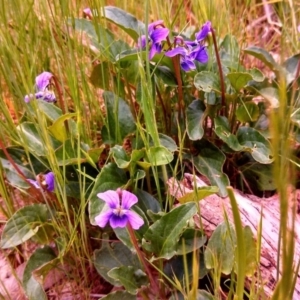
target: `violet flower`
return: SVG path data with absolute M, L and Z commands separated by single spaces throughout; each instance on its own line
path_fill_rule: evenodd
M 211 22 L 209 21 L 207 21 L 202 27 L 199 32 L 196 33 L 195 36 L 196 39 L 193 41 L 186 41 L 186 45 L 187 44 L 192 47 L 195 47 L 199 45 L 203 45 L 204 38 L 205 39 L 208 35 L 210 31 L 211 33 Z
M 169 29 L 161 27 L 158 27 L 163 25 L 163 22 L 164 21 L 160 20 L 149 24 L 148 29 L 148 40 L 145 35 L 142 35 L 138 40 L 138 48 L 144 49 L 146 46 L 147 41 L 150 42 L 149 57 L 150 61 L 153 58 L 156 53 L 161 53 L 162 49 L 162 41 L 166 40 L 166 36 L 167 37 L 169 33 Z
M 144 223 L 143 219 L 136 213 L 130 209 L 134 204 L 138 202 L 137 197 L 132 193 L 125 190 L 117 189 L 117 191 L 109 190 L 105 192 L 97 194 L 97 197 L 106 202 L 109 209 L 94 218 L 98 226 L 104 228 L 109 221 L 111 227 L 114 228 L 120 227 L 124 229 L 129 221 L 129 223 L 133 229 L 139 229 Z
M 91 9 L 88 7 L 84 9 L 83 8 L 83 12 L 84 16 L 89 17 L 87 18 L 92 19 L 93 16 L 92 13 Z
M 35 98 L 36 99 L 41 99 L 47 102 L 55 102 L 56 98 L 54 92 L 48 89 L 49 84 L 50 85 L 53 74 L 49 72 L 44 72 L 42 73 L 36 77 L 36 86 L 37 92 L 34 94 L 25 95 L 24 100 L 27 104 L 31 100 Z
M 175 37 L 174 45 L 178 45 L 175 48 L 166 52 L 165 53 L 166 56 L 171 57 L 178 55 L 180 56 L 180 63 L 181 67 L 184 71 L 188 71 L 196 69 L 196 66 L 194 62 L 195 60 L 200 62 L 203 63 L 207 63 L 208 59 L 208 55 L 205 47 L 200 45 L 197 46 L 193 48 L 193 47 L 185 42 L 182 38 L 183 37 L 177 36 L 179 37 Z
M 35 178 L 38 180 L 26 179 L 37 188 L 39 189 L 41 188 L 50 192 L 53 192 L 54 190 L 55 177 L 53 172 L 49 172 L 49 173 L 42 175 L 44 174 L 40 174 Z

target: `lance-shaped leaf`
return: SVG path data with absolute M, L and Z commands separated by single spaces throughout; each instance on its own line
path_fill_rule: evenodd
M 95 217 L 101 213 L 105 205 L 105 202 L 99 199 L 97 196 L 98 193 L 107 191 L 108 190 L 115 190 L 120 187 L 126 184 L 127 180 L 126 174 L 123 170 L 118 168 L 116 164 L 112 163 L 109 163 L 102 168 L 101 173 L 97 177 L 95 181 L 94 187 L 89 199 L 89 215 L 90 221 L 92 225 L 97 225 L 95 222 Z
M 290 57 L 284 62 L 283 66 L 285 70 L 286 74 L 286 81 L 287 85 L 294 81 L 296 79 L 297 71 L 298 66 L 300 58 L 300 54 L 299 53 L 295 55 L 291 57 Z
M 156 258 L 164 258 L 169 259 L 175 255 L 177 250 L 178 244 L 179 239 L 184 229 L 187 225 L 187 221 L 197 212 L 195 203 L 188 203 L 175 208 L 168 213 L 163 216 L 157 221 L 152 225 L 148 229 L 144 236 L 145 240 L 143 246 L 148 252 L 153 252 Z
M 123 10 L 117 7 L 111 6 L 105 6 L 103 11 L 102 12 L 102 16 L 106 18 L 108 20 L 112 22 L 122 29 L 127 33 L 136 41 L 140 35 L 141 35 L 145 33 L 145 25 L 141 21 L 137 20 L 134 16 Z
M 119 268 L 124 266 L 129 267 L 129 266 L 133 267 L 134 271 L 142 272 L 142 267 L 137 256 L 123 244 L 119 242 L 115 242 L 110 244 L 103 241 L 101 249 L 94 251 L 93 262 L 96 269 L 99 274 L 107 281 L 116 286 L 122 286 L 122 283 L 118 280 L 114 279 L 113 277 L 109 276 L 109 271 L 115 268 Z
M 43 247 L 45 248 L 40 248 L 35 251 L 31 256 L 28 261 L 25 268 L 23 276 L 23 286 L 27 296 L 31 300 L 44 300 L 48 299 L 46 294 L 41 283 L 35 278 L 33 272 L 38 268 L 50 261 L 55 260 L 56 256 L 52 248 L 48 246 Z
M 134 132 L 136 128 L 135 122 L 128 104 L 121 98 L 110 92 L 105 91 L 103 95 L 105 102 L 107 114 L 107 120 L 106 124 L 102 129 L 102 135 L 104 143 L 113 144 L 120 144 L 127 135 Z
M 245 152 L 246 151 L 250 152 L 253 158 L 257 161 L 264 164 L 268 164 L 272 162 L 273 161 L 273 157 L 269 141 L 256 130 L 254 128 L 243 126 L 245 127 L 240 127 L 237 132 L 237 137 L 239 142 L 243 147 Z
M 206 116 L 205 111 L 206 108 L 204 102 L 200 100 L 195 100 L 187 107 L 186 112 L 186 122 L 187 132 L 190 139 L 196 141 L 194 140 L 199 140 L 203 137 L 204 131 L 203 126 L 203 122 Z
M 197 142 L 198 156 L 188 158 L 192 161 L 192 162 L 197 170 L 202 174 L 206 176 L 210 181 L 211 185 L 217 186 L 219 189 L 219 195 L 223 197 L 227 196 L 227 192 L 226 187 L 230 184 L 227 175 L 222 171 L 223 167 L 226 157 L 215 145 L 204 139 Z
M 47 225 L 51 216 L 51 214 L 45 204 L 34 204 L 22 208 L 15 212 L 5 225 L 3 230 L 0 244 L 0 248 L 4 249 L 17 246 L 21 244 L 38 234 L 39 230 L 43 231 L 43 226 Z

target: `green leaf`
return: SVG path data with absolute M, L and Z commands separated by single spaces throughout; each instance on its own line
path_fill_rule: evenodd
M 144 213 L 147 214 L 148 209 L 149 210 L 155 213 L 157 213 L 161 211 L 161 208 L 159 202 L 150 194 L 143 190 L 139 189 L 137 189 L 136 194 L 139 200 L 137 205 L 141 208 Z
M 230 83 L 234 89 L 238 92 L 246 86 L 249 81 L 253 79 L 252 75 L 248 74 L 250 73 L 240 72 L 231 72 L 233 73 L 229 73 L 226 75 L 230 82 Z
M 59 166 L 64 166 L 81 163 L 86 161 L 86 159 L 81 150 L 80 156 L 79 157 L 77 149 L 78 145 L 74 139 L 69 139 L 64 141 L 64 142 L 61 146 L 56 149 L 55 153 L 57 160 Z
M 187 133 L 190 139 L 193 140 L 199 140 L 203 137 L 204 131 L 203 126 L 203 122 L 206 116 L 205 110 L 206 108 L 204 102 L 200 100 L 195 100 L 187 107 L 186 112 L 186 123 Z
M 277 71 L 279 66 L 278 65 L 274 59 L 271 54 L 262 48 L 255 46 L 251 46 L 245 49 L 244 48 L 244 52 L 253 56 L 265 63 L 271 70 L 276 71 Z
M 120 98 L 111 92 L 105 91 L 103 95 L 105 102 L 107 114 L 107 125 L 103 128 L 102 133 L 103 142 L 110 144 L 121 144 L 124 138 L 129 134 L 134 132 L 136 128 L 135 122 L 128 104 L 121 98 Z
M 108 272 L 108 276 L 112 278 L 121 283 L 129 293 L 136 295 L 138 291 L 139 287 L 140 289 L 142 285 L 147 285 L 148 281 L 147 275 L 141 270 L 139 268 L 138 270 L 131 266 L 123 266 L 116 268 L 112 269 Z
M 92 74 L 91 72 L 90 79 L 91 83 L 96 87 L 100 88 L 104 90 L 108 90 L 109 88 L 109 77 L 108 75 L 110 70 L 109 69 L 109 63 L 104 61 L 105 62 L 100 63 L 93 67 Z
M 194 203 L 188 203 L 175 208 L 168 213 L 163 216 L 157 221 L 152 225 L 150 226 L 144 236 L 145 240 L 143 243 L 143 246 L 147 251 L 152 252 L 156 255 L 156 258 L 164 258 L 169 259 L 175 255 L 177 250 L 178 242 L 180 236 L 187 225 L 187 221 L 197 212 L 196 207 Z
M 232 134 L 229 127 L 229 123 L 227 118 L 222 116 L 218 116 L 214 119 L 215 123 L 215 132 L 218 137 L 226 143 L 229 147 L 235 151 L 240 151 L 244 148 L 239 144 L 239 142 L 237 138 L 234 134 Z
M 244 243 L 246 251 L 245 265 L 247 266 L 246 271 L 246 276 L 253 276 L 253 275 L 257 268 L 258 264 L 256 259 L 257 251 L 257 244 L 251 229 L 249 226 L 245 226 L 243 231 L 244 235 Z
M 169 150 L 162 146 L 157 146 L 159 147 L 150 147 L 147 152 L 147 156 L 148 160 L 153 166 L 157 166 L 164 165 L 171 163 L 173 159 L 174 158 L 172 153 Z
M 205 250 L 205 264 L 208 269 L 212 269 L 214 268 L 227 275 L 231 273 L 234 265 L 235 254 L 236 240 L 236 234 L 233 225 L 226 222 L 223 222 L 217 226 L 215 230 L 211 236 L 208 242 L 207 246 Z
M 225 156 L 215 145 L 204 139 L 198 141 L 197 144 L 198 155 L 190 159 L 198 171 L 209 179 L 212 186 L 213 185 L 218 186 L 219 190 L 219 195 L 222 197 L 227 197 L 227 192 L 226 187 L 230 184 L 227 175 L 223 173 L 222 169 L 226 158 Z
M 19 131 L 19 135 L 21 143 L 27 145 L 31 152 L 39 156 L 46 156 L 47 154 L 47 150 L 46 150 L 44 142 L 40 136 L 35 124 L 27 122 L 25 122 L 17 126 L 17 130 Z
M 105 6 L 101 16 L 105 17 L 108 20 L 112 22 L 122 29 L 127 33 L 136 41 L 137 41 L 138 37 L 143 34 L 145 33 L 145 25 L 141 21 L 137 20 L 134 16 L 119 8 L 112 6 Z
M 180 238 L 177 249 L 176 254 L 179 255 L 186 255 L 186 254 L 194 251 L 199 248 L 203 247 L 207 240 L 206 236 L 203 235 L 202 231 L 193 229 L 194 228 L 187 228 L 183 233 Z
M 118 268 L 124 266 L 129 267 L 129 266 L 133 267 L 134 271 L 141 270 L 141 266 L 138 257 L 130 250 L 126 246 L 119 242 L 115 242 L 110 244 L 103 241 L 101 249 L 94 251 L 93 262 L 95 267 L 97 271 L 105 280 L 109 282 L 115 286 L 122 286 L 121 282 L 109 276 L 109 271 L 115 268 Z
M 56 258 L 56 256 L 52 248 L 48 246 L 44 246 L 43 248 L 39 248 L 35 250 L 35 251 L 30 257 L 26 265 L 23 276 L 23 280 L 22 284 L 27 296 L 31 300 L 39 300 L 48 299 L 46 293 L 44 292 L 42 284 L 36 280 L 33 274 L 34 271 L 46 263 L 51 261 Z
M 246 179 L 251 188 L 253 187 L 254 188 L 259 190 L 260 191 L 272 191 L 276 190 L 276 186 L 274 180 L 273 172 L 273 168 L 272 164 L 251 163 L 247 164 L 246 164 L 239 168 L 240 171 Z
M 197 298 L 194 300 L 215 300 L 215 297 L 210 293 L 205 290 L 197 290 Z
M 120 62 L 121 63 L 123 62 L 138 61 L 139 59 L 146 60 L 148 59 L 148 56 L 145 50 L 136 49 L 132 49 L 130 50 L 123 51 L 123 52 L 116 56 L 116 62 Z M 151 62 L 152 61 L 155 63 L 160 64 L 160 66 L 165 66 L 172 71 L 174 70 L 173 64 L 171 58 L 164 55 L 164 53 L 158 53 L 152 58 Z
M 259 117 L 260 112 L 257 104 L 253 102 L 245 102 L 247 103 L 243 103 L 236 109 L 235 113 L 238 121 L 242 122 L 243 123 L 256 121 Z
M 119 299 L 126 300 L 136 300 L 136 295 L 133 295 L 129 293 L 126 291 L 114 291 L 116 292 L 112 292 L 107 295 L 103 297 L 101 297 L 101 300 L 121 300 Z
M 300 57 L 300 53 L 297 54 L 288 58 L 283 64 L 283 66 L 286 72 L 285 77 L 286 75 L 286 84 L 288 85 L 296 79 L 297 70 L 299 62 Z
M 74 26 L 75 30 L 81 32 L 79 33 L 85 32 L 88 36 L 90 38 L 91 50 L 98 54 L 98 50 L 104 56 L 111 61 L 114 62 L 117 55 L 124 51 L 129 49 L 129 46 L 124 42 L 120 40 L 116 41 L 113 34 L 109 30 L 105 28 L 99 23 L 95 26 L 94 23 L 89 20 L 81 18 L 82 19 L 69 19 L 69 23 Z
M 194 78 L 194 84 L 197 89 L 209 93 L 212 91 L 214 91 L 220 93 L 221 88 L 220 85 L 219 76 L 216 74 L 212 72 L 208 71 L 203 71 L 201 72 L 196 74 L 196 75 Z
M 98 193 L 107 191 L 108 190 L 115 190 L 120 187 L 127 183 L 127 179 L 126 174 L 123 170 L 118 168 L 116 164 L 112 163 L 108 163 L 102 168 L 101 172 L 97 177 L 95 181 L 94 187 L 89 199 L 89 213 L 90 223 L 93 225 L 97 225 L 95 222 L 95 217 L 101 213 L 105 205 L 105 202 L 99 199 L 97 196 Z
M 61 116 L 57 119 L 56 119 L 52 125 L 48 127 L 49 130 L 52 135 L 58 140 L 62 142 L 65 142 L 70 134 L 68 131 L 68 130 L 72 132 L 73 135 L 76 136 L 76 123 L 72 120 L 68 120 L 70 119 L 77 116 L 77 113 L 69 113 Z M 67 130 L 66 126 L 70 129 Z M 66 124 L 67 121 L 67 126 Z
M 277 88 L 270 87 L 266 87 L 258 90 L 259 89 L 254 89 L 257 93 L 263 97 L 270 103 L 270 107 L 273 108 L 278 108 L 279 106 L 280 101 L 279 100 L 279 93 Z
M 227 34 L 220 45 L 220 56 L 222 65 L 234 70 L 237 70 L 239 67 L 240 55 L 240 51 L 238 42 L 235 36 Z
M 199 201 L 209 196 L 219 192 L 219 188 L 215 186 L 206 186 L 198 188 L 195 191 L 188 193 L 178 199 L 178 201 L 182 204 L 186 203 L 191 202 Z
M 36 102 L 38 106 L 39 111 L 44 113 L 45 116 L 52 122 L 59 118 L 62 114 L 62 110 L 56 106 L 43 100 L 36 99 Z
M 245 127 L 239 127 L 238 131 L 237 132 L 237 136 L 239 143 L 243 146 L 243 150 L 246 151 L 250 152 L 252 156 L 256 161 L 261 163 L 264 164 L 268 164 L 272 162 L 273 161 L 273 157 L 269 141 L 264 137 L 256 130 L 253 128 L 243 126 Z
M 114 147 L 110 149 L 110 153 L 111 152 L 116 163 L 119 168 L 123 169 L 128 168 L 128 167 L 130 163 L 130 159 L 122 146 L 118 145 L 115 145 Z
M 176 78 L 174 74 L 168 67 L 164 66 L 156 66 L 155 69 L 155 75 L 163 81 L 167 86 L 176 87 L 178 86 Z
M 174 152 L 178 150 L 178 148 L 174 140 L 169 136 L 159 133 L 159 139 L 160 145 L 164 147 L 169 150 L 169 151 Z M 151 142 L 150 145 L 152 145 Z
M 258 69 L 257 68 L 253 68 L 249 70 L 246 71 L 250 74 L 251 74 L 252 77 L 254 81 L 259 82 L 263 82 L 265 78 L 264 74 Z
M 0 248 L 5 249 L 19 245 L 23 243 L 31 238 L 37 234 L 39 230 L 43 230 L 43 226 L 44 226 L 48 223 L 51 216 L 49 210 L 45 204 L 34 204 L 22 208 L 15 212 L 5 225 L 3 230 L 0 244 Z

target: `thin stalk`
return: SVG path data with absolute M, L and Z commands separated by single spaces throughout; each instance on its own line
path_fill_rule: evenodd
M 225 109 L 226 105 L 225 100 L 225 89 L 223 73 L 222 68 L 221 62 L 218 49 L 215 32 L 213 28 L 211 28 L 211 33 L 213 41 L 216 58 L 219 71 L 220 80 L 221 90 L 221 103 L 222 107 L 220 113 L 221 116 L 226 115 L 226 111 Z

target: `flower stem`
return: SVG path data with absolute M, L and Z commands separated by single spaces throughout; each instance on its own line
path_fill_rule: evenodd
M 150 286 L 154 289 L 154 293 L 157 295 L 161 294 L 160 293 L 160 290 L 158 285 L 153 277 L 153 276 L 150 269 L 149 268 L 148 263 L 144 256 L 144 254 L 140 249 L 137 242 L 134 231 L 133 230 L 129 222 L 128 221 L 127 228 L 127 229 L 134 247 L 136 251 L 140 261 L 143 266 L 144 266 L 145 270 L 150 282 Z
M 218 49 L 215 32 L 213 28 L 211 28 L 211 33 L 213 41 L 215 52 L 217 63 L 219 71 L 220 80 L 221 90 L 221 103 L 222 107 L 220 113 L 221 116 L 226 114 L 226 109 L 225 111 L 226 106 L 225 99 L 225 89 L 223 73 L 222 69 L 221 62 Z

